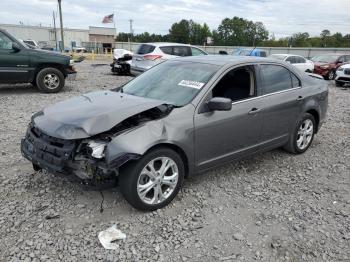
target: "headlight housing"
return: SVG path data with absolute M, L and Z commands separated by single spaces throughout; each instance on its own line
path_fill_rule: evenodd
M 331 66 L 327 65 L 323 65 L 319 67 L 323 69 L 327 69 Z
M 344 71 L 344 68 L 342 67 L 340 67 L 336 70 L 339 71 Z
M 87 146 L 91 149 L 91 156 L 98 159 L 102 159 L 105 155 L 104 151 L 106 146 L 108 144 L 102 141 L 90 141 Z
M 72 58 L 69 63 L 69 66 L 74 66 L 74 60 Z

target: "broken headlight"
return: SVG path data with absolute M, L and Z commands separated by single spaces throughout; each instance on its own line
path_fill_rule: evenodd
M 104 153 L 107 143 L 100 141 L 92 141 L 88 142 L 88 145 L 87 145 L 90 150 L 89 150 L 92 157 L 99 159 L 103 158 L 105 155 Z

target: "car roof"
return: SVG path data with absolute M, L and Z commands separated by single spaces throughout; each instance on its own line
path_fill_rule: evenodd
M 270 54 L 273 55 L 288 56 L 286 57 L 290 56 L 296 56 L 303 57 L 301 55 L 291 54 L 286 54 L 280 53 L 282 54 Z
M 148 43 L 141 43 L 147 45 L 162 46 L 192 46 L 188 44 L 177 43 L 165 42 L 152 42 Z
M 169 60 L 172 61 L 183 61 L 200 63 L 204 63 L 216 65 L 221 66 L 229 65 L 233 65 L 243 63 L 265 62 L 279 63 L 278 60 L 274 59 L 266 58 L 262 57 L 242 56 L 219 55 L 206 55 L 204 56 L 192 56 L 176 58 Z

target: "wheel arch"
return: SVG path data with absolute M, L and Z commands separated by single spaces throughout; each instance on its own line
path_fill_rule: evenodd
M 147 150 L 144 154 L 144 155 L 148 153 L 150 151 L 154 150 L 158 148 L 165 148 L 163 147 L 169 148 L 176 152 L 181 158 L 184 164 L 185 172 L 185 178 L 188 178 L 191 172 L 191 166 L 190 168 L 188 157 L 183 149 L 179 146 L 175 144 L 164 142 L 162 143 L 161 143 L 154 145 Z
M 67 75 L 65 71 L 65 69 L 63 65 L 59 63 L 41 63 L 37 65 L 34 75 L 34 79 L 35 79 L 37 75 L 42 69 L 49 68 L 53 68 L 57 69 L 62 73 L 65 78 Z
M 310 114 L 314 117 L 316 124 L 316 128 L 315 133 L 319 132 L 318 131 L 320 119 L 320 115 L 319 112 L 315 109 L 310 109 L 305 112 Z

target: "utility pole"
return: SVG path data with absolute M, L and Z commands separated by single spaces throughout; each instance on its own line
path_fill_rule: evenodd
M 129 19 L 130 27 L 130 32 L 128 40 L 130 41 L 128 41 L 129 43 L 129 49 L 131 52 L 131 44 L 133 33 L 133 26 L 132 28 L 133 20 L 131 19 Z
M 55 46 L 56 50 L 58 50 L 57 43 L 57 32 L 55 18 L 55 13 L 53 10 L 53 18 L 54 28 L 55 42 Z
M 58 0 L 59 10 L 60 20 L 61 36 L 61 44 L 62 42 L 61 48 L 61 52 L 64 51 L 64 39 L 63 24 L 62 13 L 61 4 L 61 0 Z

